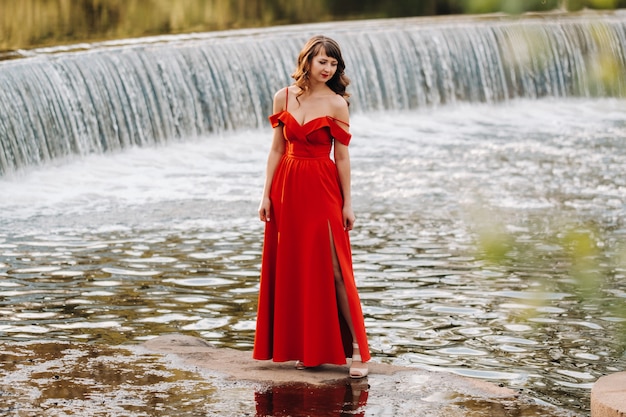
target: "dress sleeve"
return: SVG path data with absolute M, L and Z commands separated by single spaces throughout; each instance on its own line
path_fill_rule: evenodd
M 269 116 L 269 120 L 273 128 L 275 128 L 283 124 L 282 120 L 280 120 L 281 115 L 282 117 L 283 112 L 280 112 Z
M 329 124 L 331 135 L 334 139 L 346 146 L 348 146 L 350 142 L 352 135 L 339 126 L 339 123 L 347 124 L 339 120 L 329 117 Z

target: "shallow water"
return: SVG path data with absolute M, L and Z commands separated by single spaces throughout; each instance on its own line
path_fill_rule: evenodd
M 210 376 L 202 377 L 190 369 L 175 369 L 159 356 L 99 345 L 86 348 L 84 344 L 55 342 L 57 343 L 23 343 L 4 346 L 0 354 L 4 366 L 0 375 L 1 396 L 0 415 L 77 415 L 86 416 L 102 414 L 102 410 L 107 410 L 108 415 L 146 415 L 144 410 L 150 410 L 151 415 L 170 415 L 174 413 L 186 415 L 206 408 L 207 399 L 216 397 L 216 385 L 212 383 Z
M 604 99 L 520 101 L 505 104 L 446 107 L 405 113 L 355 114 L 352 121 L 353 192 L 358 226 L 352 233 L 355 268 L 374 360 L 452 372 L 519 388 L 550 403 L 588 413 L 590 387 L 600 375 L 626 369 L 624 330 L 626 296 L 624 243 L 626 130 L 626 101 Z M 60 161 L 37 170 L 23 171 L 0 180 L 0 247 L 0 341 L 7 343 L 29 340 L 86 341 L 98 346 L 133 344 L 172 331 L 201 337 L 216 345 L 248 350 L 252 347 L 263 225 L 255 219 L 270 134 L 269 129 L 194 139 L 161 147 L 136 149 L 124 153 Z M 571 234 L 593 242 L 588 252 L 571 252 L 581 240 L 567 240 Z M 586 287 L 582 275 L 602 284 Z

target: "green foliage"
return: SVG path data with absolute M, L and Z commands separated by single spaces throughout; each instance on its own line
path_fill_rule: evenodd
M 75 42 L 85 42 L 174 33 L 231 29 L 235 28 L 367 18 L 381 18 L 468 13 L 497 13 L 519 14 L 534 11 L 550 11 L 558 8 L 573 11 L 585 8 L 606 9 L 626 7 L 626 0 L 394 0 L 344 0 L 340 2 L 326 0 L 92 0 L 0 0 L 0 51 Z
M 522 1 L 516 0 L 457 0 L 461 7 L 463 13 L 485 13 L 502 12 L 512 14 L 518 14 L 533 11 L 547 11 L 556 9 L 560 9 L 570 11 L 578 11 L 585 8 L 594 9 L 613 9 L 626 7 L 626 0 L 526 0 Z
M 588 228 L 572 228 L 564 232 L 561 238 L 562 247 L 566 250 L 566 258 L 569 264 L 569 275 L 573 278 L 582 294 L 585 299 L 595 298 L 599 297 L 605 276 L 602 271 L 600 260 L 602 255 L 596 241 L 596 232 Z
M 626 1 L 622 0 L 561 0 L 567 5 L 567 10 L 572 11 L 576 11 L 580 10 L 584 8 L 597 9 L 614 9 L 619 8 L 626 7 Z
M 462 2 L 464 13 L 485 13 L 502 12 L 512 14 L 518 14 L 530 11 L 545 11 L 554 9 L 559 7 L 558 0 L 528 0 L 524 1 L 514 0 L 466 0 Z
M 497 215 L 493 212 L 485 210 L 475 210 L 471 213 L 478 238 L 478 243 L 479 251 L 486 260 L 495 264 L 502 264 L 506 262 L 508 253 L 515 249 L 515 244 L 511 236 L 506 232 L 504 227 L 501 223 L 497 221 Z
M 590 224 L 581 224 L 580 221 L 544 218 L 524 228 L 523 237 L 511 232 L 497 219 L 505 217 L 494 212 L 477 211 L 473 215 L 472 220 L 477 241 L 478 257 L 500 269 L 515 275 L 517 271 L 551 271 L 550 275 L 540 274 L 528 277 L 522 286 L 538 295 L 528 302 L 536 307 L 552 302 L 540 295 L 547 292 L 564 292 L 573 294 L 577 302 L 587 307 L 591 306 L 610 321 L 616 321 L 616 339 L 626 346 L 626 335 L 623 331 L 626 318 L 626 307 L 623 303 L 608 301 L 620 296 L 621 281 L 626 271 L 626 245 L 618 243 L 608 237 L 610 233 Z M 532 309 L 523 313 L 529 318 L 536 314 Z

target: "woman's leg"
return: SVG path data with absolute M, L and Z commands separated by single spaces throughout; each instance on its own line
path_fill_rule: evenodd
M 331 230 L 329 224 L 329 229 L 332 261 L 335 283 L 337 303 L 340 311 L 347 323 L 352 337 L 353 347 L 353 358 L 358 354 L 357 358 L 360 358 L 360 354 L 357 342 L 351 315 L 347 293 L 344 282 L 339 261 L 337 255 Z M 367 369 L 367 365 L 361 362 L 360 360 L 356 361 L 353 360 L 351 364 L 351 369 Z

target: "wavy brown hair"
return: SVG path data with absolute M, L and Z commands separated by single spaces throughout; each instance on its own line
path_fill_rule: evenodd
M 297 62 L 297 67 L 292 76 L 295 80 L 295 84 L 300 90 L 296 97 L 298 97 L 308 90 L 310 86 L 308 75 L 313 58 L 323 49 L 327 56 L 337 60 L 337 69 L 333 77 L 325 83 L 336 93 L 347 99 L 351 95 L 345 90 L 350 82 L 349 78 L 344 74 L 345 64 L 338 43 L 332 39 L 321 35 L 310 38 L 300 52 Z

